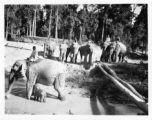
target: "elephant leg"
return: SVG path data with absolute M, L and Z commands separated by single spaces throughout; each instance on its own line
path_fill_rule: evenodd
M 119 60 L 119 56 L 120 55 L 116 54 L 116 62 L 120 61 Z
M 38 97 L 34 96 L 34 100 L 37 100 L 37 98 Z
M 103 54 L 101 54 L 100 61 L 104 62 L 103 61 Z
M 111 53 L 108 57 L 108 62 L 111 62 Z
M 100 58 L 100 62 L 101 60 L 102 62 L 106 60 L 104 58 L 106 57 L 106 53 L 107 52 L 103 51 Z
M 87 55 L 85 55 L 84 58 L 84 63 L 87 63 Z
M 115 62 L 115 54 L 114 52 L 111 56 L 111 61 L 114 62 Z
M 38 95 L 37 100 L 38 102 L 40 97 Z
M 75 58 L 76 56 L 74 52 L 72 59 L 72 62 L 75 63 Z
M 12 72 L 12 69 L 9 77 L 9 84 L 8 82 L 9 86 L 8 84 L 8 90 L 5 95 L 5 98 L 8 99 L 9 97 L 9 95 L 13 87 L 13 85 L 16 78 L 17 80 L 16 73 Z
M 33 90 L 33 88 L 35 84 L 37 76 L 35 72 L 33 71 L 32 70 L 29 74 L 26 86 L 27 98 L 28 99 L 30 100 Z
M 67 59 L 69 55 L 71 50 L 69 49 L 71 48 L 67 48 L 66 55 L 66 59 L 65 57 L 66 60 L 65 61 L 67 62 Z
M 122 58 L 122 63 L 124 60 L 125 55 L 123 53 Z
M 62 62 L 64 62 L 66 58 L 66 50 L 65 50 L 62 57 Z
M 44 102 L 46 102 L 46 98 L 44 96 L 43 101 Z
M 75 59 L 75 63 L 77 63 L 77 58 L 78 54 L 76 54 Z
M 93 55 L 92 51 L 89 55 L 89 63 L 92 64 L 92 53 Z
M 43 100 L 43 96 L 40 97 L 40 101 L 42 104 Z
M 54 88 L 58 93 L 58 97 L 61 101 L 65 101 L 65 96 L 63 90 L 64 90 L 65 80 L 65 75 L 63 74 L 64 75 L 60 74 L 58 77 L 58 79 L 57 77 L 54 84 Z
M 80 51 L 79 50 L 80 54 L 80 62 L 82 62 L 82 52 Z
M 119 58 L 119 60 L 117 61 L 122 62 L 122 55 L 120 53 Z

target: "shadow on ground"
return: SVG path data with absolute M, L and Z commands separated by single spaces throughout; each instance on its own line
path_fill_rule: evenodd
M 144 60 L 148 60 L 148 56 L 149 55 L 136 52 L 132 52 L 134 53 L 129 53 L 127 54 L 128 58 L 135 60 L 138 60 L 136 59 L 141 60 L 139 59 Z

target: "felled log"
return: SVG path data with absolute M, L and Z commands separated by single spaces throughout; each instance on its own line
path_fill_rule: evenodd
M 111 75 L 116 79 L 122 84 L 134 93 L 135 95 L 144 100 L 144 97 L 137 92 L 130 84 L 122 80 L 120 80 L 122 79 L 118 77 L 116 73 L 105 64 L 101 64 L 104 69 L 107 73 Z M 100 68 L 100 67 L 99 66 L 99 68 Z
M 122 92 L 133 102 L 142 110 L 147 114 L 148 114 L 148 106 L 141 95 L 129 84 L 121 80 L 116 74 L 116 73 L 107 66 L 106 65 L 101 63 L 102 64 L 98 64 L 98 66 L 103 74 L 109 78 L 109 80 L 111 80 L 116 86 L 120 91 L 121 89 L 121 93 Z M 104 70 L 105 68 L 108 72 L 108 73 Z

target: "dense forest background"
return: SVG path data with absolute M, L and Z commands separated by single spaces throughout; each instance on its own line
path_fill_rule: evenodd
M 56 39 L 76 39 L 80 42 L 87 41 L 85 40 L 91 39 L 96 43 L 103 42 L 108 34 L 113 41 L 117 35 L 118 37 L 119 35 L 121 42 L 127 45 L 128 49 L 134 51 L 138 49 L 139 50 L 147 52 L 148 48 L 148 4 L 84 4 L 82 8 L 78 10 L 79 6 L 78 4 L 64 4 L 62 5 L 5 5 L 5 11 L 4 15 L 5 23 L 5 39 L 9 40 L 9 36 L 15 35 L 35 37 L 47 37 L 51 36 Z M 138 16 L 134 10 L 138 7 L 141 7 L 141 11 Z

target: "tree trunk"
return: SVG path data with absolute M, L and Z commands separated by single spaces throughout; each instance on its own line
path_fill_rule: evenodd
M 104 24 L 105 20 L 103 18 L 103 24 L 102 31 L 101 42 L 103 42 L 104 32 Z
M 48 37 L 51 36 L 51 23 L 52 13 L 52 9 L 51 9 L 49 21 L 49 32 Z
M 79 41 L 81 44 L 82 40 L 82 26 L 79 26 L 80 32 Z
M 30 22 L 30 27 L 29 25 L 30 29 L 29 27 L 30 31 L 30 36 L 32 36 L 32 32 L 31 21 Z
M 7 16 L 7 20 L 6 33 L 6 37 L 5 37 L 7 41 L 8 39 L 8 13 Z
M 34 36 L 36 36 L 36 9 L 35 11 L 35 15 L 34 28 Z
M 32 32 L 32 36 L 34 36 L 34 19 L 33 17 L 33 21 Z
M 62 31 L 62 38 L 65 39 L 64 30 L 63 28 Z
M 56 23 L 55 36 L 56 41 L 58 38 L 58 7 L 57 5 L 56 17 Z
M 28 37 L 29 30 L 27 25 L 27 35 Z
M 13 26 L 11 26 L 11 34 L 13 34 Z
M 69 38 L 71 41 L 73 34 L 73 26 L 70 30 L 69 34 Z
M 123 92 L 126 96 L 130 98 L 132 102 L 133 102 L 142 110 L 147 114 L 148 114 L 148 106 L 143 99 L 142 100 L 140 96 L 141 96 L 138 92 L 138 94 L 133 93 L 132 89 L 133 87 L 132 88 L 127 84 L 124 83 L 124 82 L 123 80 L 123 85 L 122 86 L 122 81 L 117 77 L 116 73 L 107 66 L 104 64 L 103 65 L 102 63 L 103 69 L 99 64 L 98 66 L 104 75 L 110 79 L 108 80 L 110 80 L 115 84 L 117 88 L 121 90 L 121 92 Z M 111 71 L 109 75 L 103 68 L 106 68 L 104 69 L 109 69 L 109 71 Z M 110 75 L 111 73 L 112 75 L 112 76 Z M 119 82 L 121 81 L 121 83 Z

